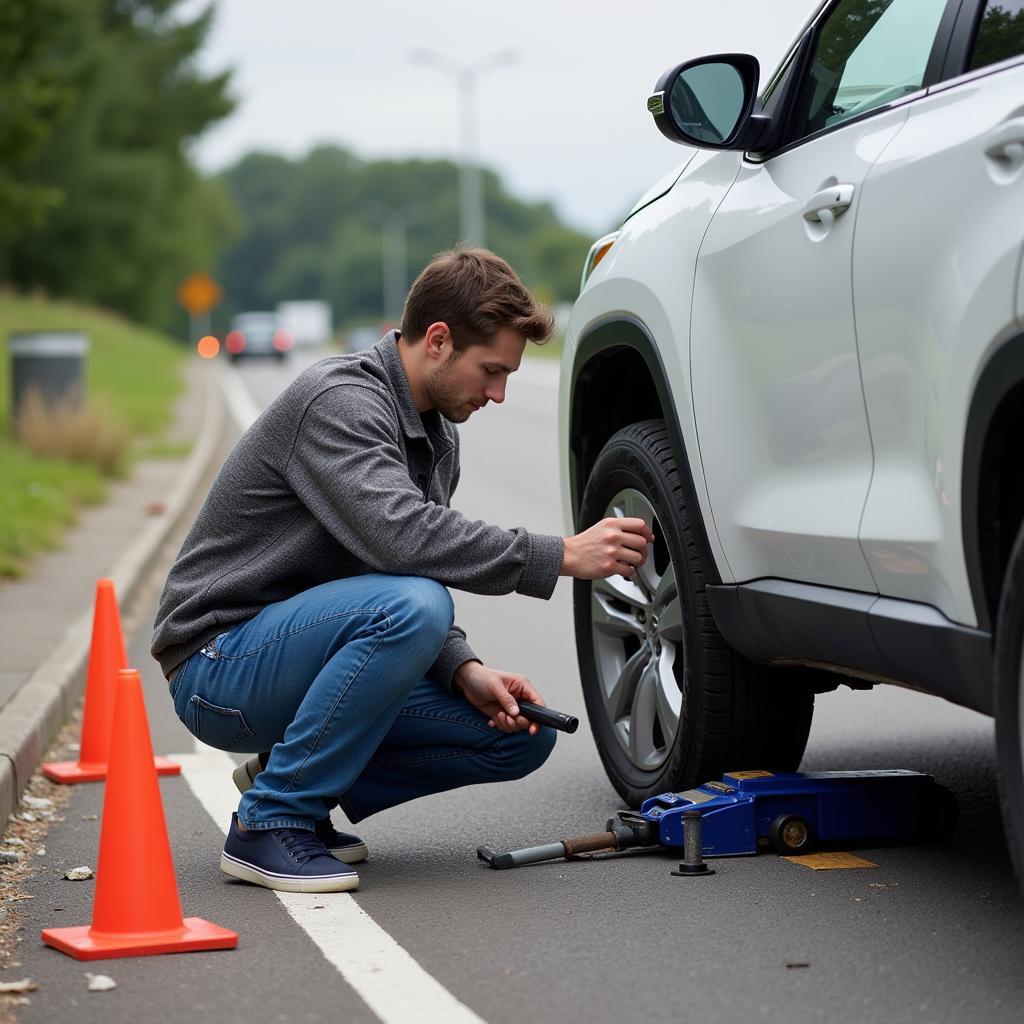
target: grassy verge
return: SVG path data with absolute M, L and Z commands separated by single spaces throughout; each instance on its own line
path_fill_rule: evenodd
M 182 391 L 185 350 L 158 333 L 140 327 L 108 313 L 73 304 L 0 294 L 0 341 L 5 342 L 10 331 L 30 329 L 77 329 L 89 334 L 90 350 L 86 363 L 85 401 L 131 434 L 136 450 L 146 453 L 160 448 L 159 435 L 170 424 L 175 400 Z M 93 463 L 35 456 L 14 442 L 10 422 L 10 359 L 5 346 L 0 361 L 0 500 L 0 576 L 16 576 L 24 573 L 28 560 L 39 551 L 57 546 L 66 527 L 74 522 L 78 506 L 103 501 L 107 484 L 100 469 Z

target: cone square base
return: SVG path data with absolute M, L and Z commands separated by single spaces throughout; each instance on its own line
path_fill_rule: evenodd
M 61 784 L 72 784 L 84 782 L 103 781 L 107 778 L 107 763 L 85 762 L 69 762 L 51 762 L 42 764 L 41 769 L 44 775 L 52 781 Z M 154 756 L 154 764 L 158 775 L 167 776 L 180 774 L 181 766 L 163 757 Z
M 169 932 L 113 934 L 95 934 L 90 925 L 42 930 L 42 939 L 44 943 L 78 960 L 91 960 L 236 948 L 238 939 L 237 933 L 199 918 L 185 918 L 181 929 Z

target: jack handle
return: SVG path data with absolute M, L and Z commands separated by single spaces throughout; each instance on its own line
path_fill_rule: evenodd
M 626 825 L 614 825 L 609 821 L 609 831 L 561 840 L 553 843 L 498 854 L 485 845 L 477 848 L 477 856 L 495 870 L 506 869 L 554 859 L 571 858 L 591 853 L 619 851 L 639 844 L 636 831 Z

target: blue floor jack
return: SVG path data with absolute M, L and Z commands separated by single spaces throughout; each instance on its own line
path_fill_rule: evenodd
M 752 855 L 768 845 L 784 855 L 803 854 L 819 846 L 842 844 L 933 842 L 943 839 L 955 828 L 959 815 L 954 795 L 929 775 L 901 769 L 810 773 L 737 771 L 684 792 L 659 794 L 644 801 L 639 811 L 623 811 L 607 822 L 605 831 L 505 853 L 482 846 L 476 851 L 479 858 L 497 870 L 550 860 L 617 852 L 632 848 L 683 850 L 683 860 L 673 874 L 702 877 L 713 873 L 702 858 Z

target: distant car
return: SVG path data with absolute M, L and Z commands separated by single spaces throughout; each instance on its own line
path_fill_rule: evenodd
M 245 312 L 237 315 L 232 319 L 231 328 L 225 339 L 225 349 L 233 363 L 243 356 L 272 356 L 281 361 L 294 346 L 294 340 L 290 332 L 280 327 L 277 315 L 272 312 Z

